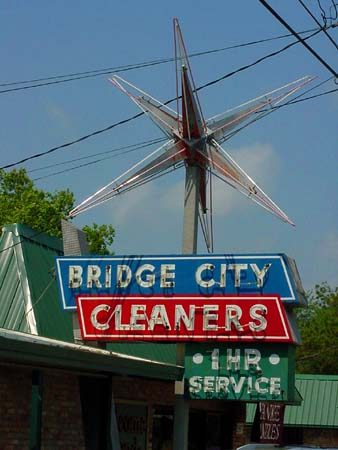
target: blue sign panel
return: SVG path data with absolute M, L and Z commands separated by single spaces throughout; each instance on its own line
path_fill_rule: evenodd
M 169 297 L 173 295 L 182 294 L 211 296 L 216 295 L 226 295 L 230 296 L 278 294 L 285 303 L 300 305 L 305 303 L 304 293 L 294 261 L 282 254 L 267 254 L 263 255 L 194 255 L 140 256 L 86 257 L 56 257 L 58 281 L 61 295 L 62 305 L 65 310 L 76 310 L 76 295 L 111 295 L 115 296 L 136 295 L 148 296 L 161 295 Z

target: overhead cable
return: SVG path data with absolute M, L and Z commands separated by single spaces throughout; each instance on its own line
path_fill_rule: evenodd
M 301 98 L 308 93 L 332 80 L 335 77 L 330 77 L 323 81 L 308 89 L 284 103 L 274 106 L 270 107 L 268 110 L 264 109 L 257 113 L 257 116 L 242 126 L 231 132 L 223 138 L 220 142 L 223 143 L 231 138 L 250 125 L 272 113 L 281 108 L 305 101 L 311 100 L 314 98 L 320 97 L 337 91 L 338 89 L 329 90 L 318 94 L 307 97 Z
M 28 80 L 23 80 L 11 82 L 0 83 L 0 87 L 8 87 L 7 89 L 0 90 L 1 94 L 56 84 L 64 83 L 89 78 L 117 73 L 164 64 L 174 61 L 174 58 L 160 58 L 143 62 L 121 66 L 110 67 L 79 72 L 75 72 L 64 75 L 58 75 L 46 77 L 42 77 Z M 196 52 L 189 55 L 190 58 L 207 55 L 244 47 L 251 46 L 276 40 L 284 39 L 293 36 L 289 33 L 283 35 L 237 44 L 230 46 L 200 52 Z M 299 32 L 299 34 L 306 34 L 316 31 L 316 29 L 310 29 Z M 14 88 L 8 88 L 10 86 L 18 86 Z M 27 86 L 19 86 L 20 85 L 29 85 Z
M 120 150 L 124 148 L 134 147 L 126 151 L 122 151 L 118 153 L 91 161 L 80 165 L 75 166 L 45 175 L 32 179 L 32 181 L 37 181 L 43 179 L 50 178 L 50 177 L 65 173 L 81 168 L 96 164 L 100 162 L 133 152 L 140 149 L 145 148 L 156 143 L 162 142 L 166 140 L 166 138 L 162 138 L 151 141 L 148 144 L 135 146 L 135 144 L 131 146 L 119 147 L 121 148 L 115 150 Z M 91 158 L 95 155 L 91 155 L 85 157 L 79 158 L 61 163 L 44 167 L 36 170 L 40 170 L 61 165 L 67 164 L 70 162 Z M 109 152 L 101 152 L 96 155 L 110 153 L 116 149 Z
M 165 138 L 158 138 L 154 139 L 141 142 L 123 146 L 116 147 L 109 150 L 104 151 L 85 156 L 68 160 L 58 163 L 51 164 L 29 170 L 27 170 L 27 173 L 31 173 L 43 170 L 50 168 L 54 168 L 60 166 L 92 158 L 96 156 L 104 155 L 114 153 L 114 157 L 122 154 L 126 154 L 133 151 L 147 147 L 154 144 L 159 143 L 167 139 Z M 123 152 L 121 153 L 116 153 L 117 152 Z
M 56 151 L 73 145 L 98 135 L 108 131 L 114 128 L 129 122 L 144 115 L 144 111 L 103 128 L 87 134 L 69 142 L 51 148 L 45 151 L 34 154 L 15 162 L 4 165 L 0 169 L 7 169 L 23 163 L 52 153 Z M 196 91 L 203 89 L 233 76 L 240 72 L 248 69 L 260 63 L 285 51 L 292 46 L 298 44 L 298 41 L 294 41 L 278 50 L 268 54 L 251 63 L 241 67 L 238 69 L 230 72 L 217 79 L 207 83 L 197 88 Z M 315 32 L 305 38 L 308 39 L 323 31 L 318 28 Z M 175 97 L 164 102 L 164 105 L 167 105 L 178 99 Z
M 48 174 L 37 178 L 33 178 L 33 181 L 36 181 L 72 171 L 91 165 L 93 165 L 108 159 L 146 147 L 153 144 L 163 142 L 167 138 L 160 138 L 149 141 L 146 141 L 142 143 L 118 148 L 105 152 L 101 152 L 96 154 L 75 159 L 52 165 L 45 166 L 34 170 L 28 171 L 28 173 L 70 163 L 100 155 L 123 149 L 133 147 L 133 148 L 124 152 L 118 153 L 108 157 L 102 158 L 83 164 Z M 270 114 L 280 108 L 326 95 L 338 91 L 338 88 L 330 90 L 298 100 L 298 99 L 307 93 L 323 85 L 334 77 L 330 77 L 330 78 L 309 89 L 283 104 L 271 107 L 267 110 L 261 110 L 254 119 L 250 120 L 248 123 L 226 135 L 222 142 L 224 142 L 230 139 L 240 131 L 253 123 Z
M 293 41 L 292 43 L 288 44 L 280 49 L 264 56 L 258 59 L 253 62 L 233 71 L 226 74 L 210 82 L 205 83 L 195 90 L 198 91 L 207 87 L 211 86 L 232 76 L 240 72 L 248 69 L 264 61 L 265 60 L 277 55 L 287 50 L 293 46 L 299 43 L 298 41 Z M 305 38 L 304 40 L 311 38 L 316 35 L 322 31 L 321 29 L 317 29 L 315 32 Z
M 321 26 L 320 22 L 319 22 L 315 16 L 311 11 L 305 4 L 303 1 L 304 0 L 297 0 L 312 18 L 316 23 L 319 26 Z M 336 48 L 338 51 L 338 46 L 337 44 L 324 27 L 323 30 L 324 33 L 331 42 Z
M 337 72 L 306 42 L 306 39 L 303 39 L 285 20 L 265 1 L 267 0 L 259 0 L 259 1 L 283 26 L 297 38 L 302 45 L 306 47 L 309 52 L 319 61 L 320 61 L 323 66 L 328 70 L 337 78 L 338 76 Z

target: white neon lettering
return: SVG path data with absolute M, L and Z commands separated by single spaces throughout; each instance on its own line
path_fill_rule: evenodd
M 261 370 L 260 365 L 259 367 L 259 362 L 261 359 L 261 354 L 259 350 L 255 349 L 245 349 L 244 352 L 244 368 L 245 370 L 249 370 L 251 366 L 255 366 L 256 371 L 257 370 Z
M 236 287 L 240 287 L 241 283 L 241 271 L 246 270 L 247 270 L 248 266 L 247 264 L 230 264 L 228 267 L 229 270 L 233 270 L 234 272 L 235 279 L 234 286 Z
M 149 330 L 153 331 L 155 326 L 156 325 L 160 325 L 168 330 L 172 329 L 171 328 L 170 324 L 165 306 L 166 305 L 155 305 L 152 310 L 151 315 L 149 322 Z
M 147 288 L 154 286 L 155 282 L 155 276 L 153 273 L 155 271 L 155 267 L 153 265 L 149 264 L 144 264 L 137 269 L 136 274 L 135 273 L 137 283 L 142 287 Z M 143 273 L 147 271 L 152 273 L 147 273 L 144 280 L 142 277 Z
M 204 305 L 203 310 L 203 331 L 217 330 L 219 325 L 210 323 L 210 321 L 217 321 L 218 319 L 218 314 L 216 313 L 212 314 L 213 310 L 218 312 L 219 306 L 217 305 Z
M 200 376 L 194 376 L 189 379 L 189 391 L 193 393 L 197 393 L 201 391 L 202 387 L 203 378 Z
M 132 273 L 130 267 L 126 265 L 117 265 L 117 287 L 120 288 L 127 288 L 130 283 L 132 277 Z
M 256 277 L 257 282 L 257 286 L 258 288 L 262 288 L 264 285 L 264 280 L 266 275 L 272 264 L 271 263 L 267 264 L 265 264 L 261 271 L 255 263 L 251 263 L 250 266 L 254 273 Z
M 87 288 L 92 288 L 94 284 L 95 288 L 101 288 L 102 286 L 101 282 L 100 282 L 99 278 L 101 274 L 101 270 L 99 266 L 95 265 L 88 265 L 87 272 Z
M 161 267 L 161 276 L 160 287 L 162 288 L 166 288 L 175 287 L 175 281 L 173 281 L 175 278 L 175 264 L 162 264 Z
M 146 305 L 132 305 L 131 307 L 130 328 L 132 330 L 145 330 L 145 326 L 144 322 L 143 324 L 138 323 L 139 319 L 140 320 L 146 321 L 147 319 L 146 312 L 145 314 L 146 309 Z
M 237 331 L 243 331 L 243 328 L 239 321 L 242 315 L 242 309 L 237 305 L 226 305 L 225 311 L 226 317 L 225 329 L 230 332 L 232 323 L 235 327 Z
M 235 354 L 233 357 L 232 350 L 233 349 L 227 349 L 227 370 L 233 370 L 237 371 L 240 369 L 240 349 L 235 349 Z M 232 363 L 234 366 L 234 368 L 232 369 Z
M 181 327 L 181 320 L 188 331 L 192 331 L 194 330 L 195 320 L 195 305 L 190 305 L 189 308 L 189 317 L 187 314 L 185 310 L 182 305 L 176 305 L 175 308 L 175 329 L 180 331 Z
M 72 265 L 70 266 L 69 267 L 69 287 L 73 289 L 80 288 L 82 284 L 83 281 L 82 276 L 83 270 L 81 266 L 76 265 Z
M 265 377 L 259 377 L 261 378 L 257 378 L 257 379 L 255 382 L 255 390 L 260 394 L 264 394 L 268 393 L 269 389 L 266 387 L 262 387 L 261 384 L 267 384 L 269 383 L 269 379 Z
M 199 286 L 206 288 L 210 288 L 211 287 L 215 284 L 215 281 L 212 277 L 208 280 L 203 280 L 202 277 L 202 273 L 208 270 L 212 272 L 214 271 L 215 266 L 211 264 L 203 264 L 197 268 L 195 276 L 196 282 Z
M 108 322 L 104 322 L 104 323 L 98 321 L 97 318 L 98 314 L 103 311 L 105 312 L 109 312 L 111 308 L 109 305 L 105 304 L 101 304 L 101 305 L 96 306 L 93 310 L 90 317 L 90 320 L 93 326 L 97 329 L 101 331 L 107 330 L 109 328 L 109 324 Z
M 268 311 L 266 306 L 261 304 L 257 304 L 250 307 L 250 317 L 258 322 L 258 323 L 253 322 L 249 322 L 249 326 L 250 330 L 255 331 L 262 331 L 266 329 L 267 325 L 267 321 L 265 317 Z

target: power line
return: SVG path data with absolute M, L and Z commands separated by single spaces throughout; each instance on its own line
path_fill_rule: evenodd
M 59 76 L 64 79 L 59 79 L 51 81 L 44 81 L 37 84 L 32 84 L 27 86 L 23 86 L 11 88 L 0 90 L 0 94 L 3 94 L 11 92 L 25 90 L 45 86 L 64 83 L 83 79 L 96 77 L 97 76 L 101 76 L 109 74 L 116 73 L 148 67 L 169 62 L 171 61 L 171 59 L 163 60 L 150 62 L 141 64 L 137 64 L 133 66 L 126 66 L 110 70 L 103 71 L 99 73 L 94 73 L 86 75 L 75 76 L 70 78 L 63 78 L 63 76 Z M 25 81 L 21 82 L 5 83 L 4 86 L 9 85 L 13 85 L 21 83 L 26 83 Z M 57 78 L 59 77 L 51 77 L 51 79 Z
M 38 87 L 46 86 L 74 81 L 89 78 L 127 71 L 168 63 L 174 61 L 174 58 L 160 58 L 157 59 L 129 65 L 103 68 L 86 71 L 70 73 L 70 74 L 36 78 L 34 79 L 17 81 L 11 82 L 1 83 L 0 87 L 15 86 L 26 84 L 30 84 L 27 86 L 22 86 L 0 90 L 1 94 L 17 91 L 30 89 Z M 287 38 L 293 35 L 290 33 L 269 38 L 262 39 L 234 45 L 190 54 L 190 58 L 236 49 L 268 42 Z M 306 34 L 314 31 L 317 29 L 310 29 L 299 32 L 299 34 Z
M 158 138 L 133 144 L 124 146 L 117 147 L 106 151 L 100 152 L 86 156 L 81 157 L 68 160 L 58 163 L 56 163 L 37 168 L 33 169 L 27 171 L 27 173 L 31 173 L 43 170 L 50 168 L 55 168 L 55 167 L 83 160 L 93 158 L 93 157 L 111 153 L 114 153 L 119 151 L 126 150 L 123 154 L 129 153 L 129 152 L 143 148 L 147 147 L 153 144 L 159 143 L 165 140 L 165 138 Z M 116 156 L 120 155 L 119 152 Z
M 253 62 L 233 71 L 228 73 L 217 79 L 207 83 L 197 88 L 196 91 L 198 91 L 205 88 L 215 84 L 232 76 L 240 72 L 248 69 L 264 61 L 265 60 L 277 55 L 287 50 L 293 46 L 299 43 L 298 41 L 291 42 L 293 43 L 288 44 L 280 49 L 266 55 L 260 58 Z M 321 29 L 317 29 L 316 31 L 305 38 L 304 40 L 310 39 L 322 31 Z
M 53 147 L 46 151 L 38 153 L 22 159 L 16 162 L 8 164 L 4 166 L 0 167 L 0 169 L 4 169 L 12 167 L 30 160 L 38 158 L 52 153 L 56 151 L 73 145 L 88 139 L 92 137 L 108 131 L 118 126 L 131 121 L 145 114 L 142 112 L 137 114 L 126 119 L 120 121 L 101 129 L 95 131 L 81 137 L 58 146 Z
M 264 109 L 259 112 L 256 117 L 245 124 L 239 128 L 231 132 L 221 140 L 221 144 L 222 143 L 230 139 L 244 129 L 250 125 L 283 107 L 309 100 L 332 93 L 337 91 L 338 89 L 335 89 L 323 92 L 322 93 L 300 99 L 302 97 L 308 93 L 332 80 L 335 77 L 330 77 L 323 81 L 301 93 L 292 99 L 280 105 L 274 106 L 268 109 L 269 110 Z
M 23 163 L 52 153 L 56 151 L 73 145 L 110 130 L 118 126 L 122 125 L 140 117 L 146 113 L 141 112 L 137 114 L 108 126 L 85 135 L 81 137 L 61 145 L 53 147 L 48 150 L 32 155 L 15 162 L 0 167 L 0 169 L 7 169 Z M 241 67 L 238 69 L 228 73 L 217 79 L 207 83 L 197 88 L 196 91 L 203 89 L 231 77 L 240 72 L 248 69 L 264 61 L 285 51 L 294 45 L 298 44 L 298 41 L 294 41 L 278 50 L 268 54 L 251 63 Z M 318 29 L 304 39 L 308 39 L 323 31 Z M 178 99 L 175 97 L 165 102 L 164 106 Z
M 23 243 L 24 241 L 24 239 L 21 240 L 15 243 L 10 245 L 7 247 L 0 250 L 0 253 L 2 253 Z M 27 239 L 32 239 L 45 232 L 41 230 L 35 233 L 30 236 L 27 237 Z
M 308 7 L 304 4 L 303 0 L 297 0 L 312 18 L 316 23 L 317 25 L 321 27 L 321 25 L 320 23 Z M 338 51 L 338 45 L 328 33 L 324 28 L 323 31 L 324 33 L 331 42 L 336 48 Z
M 298 98 L 305 94 L 304 93 L 296 97 L 297 99 L 291 100 L 283 104 L 273 107 L 268 110 L 264 110 L 260 111 L 261 115 L 250 121 L 246 124 L 238 129 L 232 132 L 227 136 L 225 140 L 228 140 L 238 133 L 240 131 L 245 128 L 251 124 L 282 107 L 288 106 L 313 99 L 319 97 L 332 93 L 337 92 L 338 88 L 330 90 L 314 95 L 300 99 Z M 72 171 L 98 163 L 111 158 L 119 156 L 127 152 L 122 152 L 115 155 L 108 157 L 95 160 L 88 163 L 83 164 L 49 174 L 33 179 L 33 181 L 37 181 L 43 179 L 58 175 Z M 139 148 L 136 148 L 128 151 L 131 152 L 136 150 Z M 166 139 L 158 140 L 158 143 Z M 60 163 L 59 165 L 68 163 L 69 161 L 64 163 Z M 307 91 L 313 90 L 314 88 Z M 261 113 L 266 113 L 262 115 Z M 88 158 L 87 156 L 83 158 Z M 323 84 L 323 82 L 319 84 Z M 318 87 L 319 85 L 315 86 Z M 52 166 L 47 167 L 53 167 Z
M 308 49 L 315 58 L 319 60 L 324 67 L 328 70 L 337 78 L 338 76 L 337 72 L 310 46 L 305 41 L 281 16 L 264 0 L 259 0 L 259 1 L 284 27 L 288 29 L 288 31 L 292 33 L 302 44 L 304 46 Z
M 162 142 L 166 140 L 166 138 L 161 138 L 154 141 L 145 145 L 140 145 L 133 148 L 129 150 L 120 152 L 107 157 L 98 159 L 76 166 L 66 169 L 49 174 L 38 177 L 33 179 L 33 181 L 37 181 L 42 179 L 49 178 L 56 175 L 66 173 L 74 170 L 92 165 L 110 159 L 141 149 L 147 147 L 156 143 Z M 91 155 L 86 157 L 80 158 L 73 160 L 73 161 L 90 158 L 95 155 Z M 71 161 L 65 161 L 67 162 L 59 163 L 58 165 L 68 164 Z M 101 152 L 102 154 L 107 152 Z M 119 148 L 122 149 L 123 147 Z M 126 146 L 129 147 L 131 146 Z M 47 166 L 50 167 L 52 166 Z

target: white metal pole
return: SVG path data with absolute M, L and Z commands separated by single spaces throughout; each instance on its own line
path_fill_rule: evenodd
M 198 222 L 199 196 L 199 167 L 188 165 L 186 169 L 184 208 L 183 237 L 182 248 L 182 254 L 195 254 L 197 250 Z M 184 394 L 184 380 L 175 381 L 175 400 L 174 423 L 173 450 L 187 450 L 188 446 L 189 412 L 189 400 L 185 399 Z M 176 364 L 184 366 L 185 344 L 177 343 L 176 360 Z

